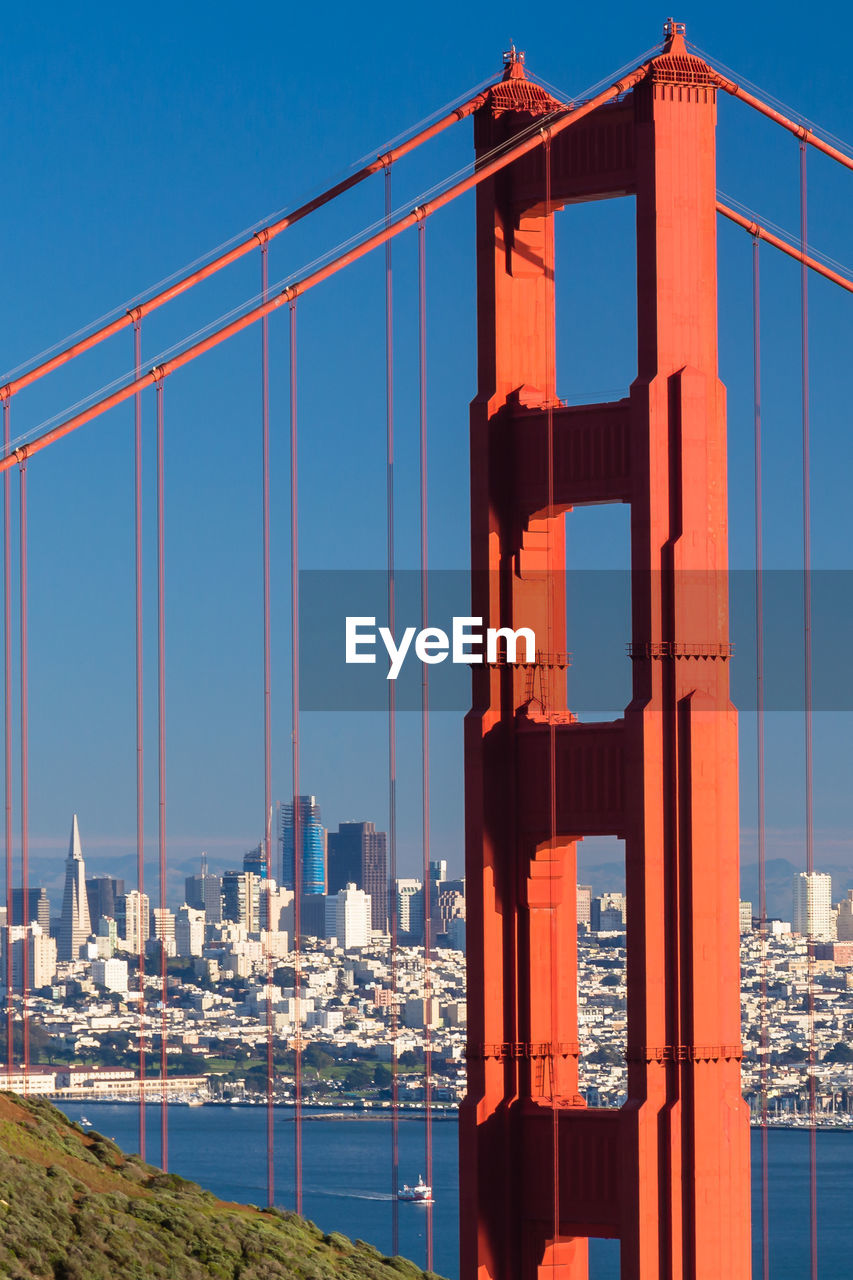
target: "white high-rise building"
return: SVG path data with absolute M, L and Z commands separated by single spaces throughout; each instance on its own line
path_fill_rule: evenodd
M 370 895 L 359 889 L 353 884 L 348 884 L 346 888 L 333 895 L 327 895 L 325 905 L 325 934 L 327 939 L 336 938 L 338 946 L 346 950 L 364 947 L 370 943 L 372 931 L 372 907 Z
M 65 882 L 58 945 L 58 959 L 62 961 L 74 961 L 80 958 L 82 948 L 92 931 L 85 881 L 85 871 L 80 840 L 77 815 L 73 814 L 68 856 L 66 862 Z
M 136 890 L 132 890 L 121 897 L 118 904 L 119 924 L 123 941 L 123 949 L 135 955 L 143 951 L 150 934 L 150 903 L 149 896 Z
M 837 937 L 839 941 L 853 941 L 853 890 L 848 890 L 847 898 L 842 900 L 838 905 L 836 918 L 837 926 Z
M 424 927 L 424 895 L 422 882 L 414 878 L 397 878 L 396 883 L 396 896 L 397 928 L 399 934 L 408 935 L 418 940 L 422 939 Z
M 204 944 L 206 916 L 205 911 L 185 905 L 179 908 L 176 916 L 174 933 L 176 946 L 176 952 L 178 956 L 202 956 Z
M 114 957 L 103 959 L 93 960 L 91 967 L 92 978 L 96 985 L 106 990 L 124 994 L 128 993 L 128 961 Z
M 793 932 L 813 939 L 830 940 L 835 938 L 835 915 L 832 904 L 832 887 L 831 874 L 817 872 L 809 873 L 801 872 L 793 880 Z
M 0 937 L 0 946 L 2 950 L 0 957 L 0 970 L 4 984 L 11 985 L 14 990 L 22 990 L 24 982 L 24 949 L 26 946 L 26 983 L 28 991 L 34 991 L 51 984 L 56 974 L 57 962 L 57 941 L 43 931 L 37 922 L 33 921 L 30 925 L 3 927 Z M 11 956 L 11 981 L 6 969 L 7 937 Z

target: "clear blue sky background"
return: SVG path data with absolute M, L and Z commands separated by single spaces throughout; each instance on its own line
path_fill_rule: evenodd
M 512 38 L 536 73 L 573 96 L 657 43 L 666 12 L 647 3 L 535 8 L 515 4 L 248 8 L 214 3 L 12 7 L 4 17 L 3 290 L 0 363 L 7 371 L 260 219 L 320 189 L 393 136 L 497 71 Z M 259 334 L 252 331 L 167 383 L 168 826 L 170 857 L 178 864 L 206 849 L 231 863 L 263 830 L 259 505 Z M 116 868 L 134 846 L 134 790 L 131 412 L 124 407 L 33 461 L 31 468 L 31 821 L 34 854 L 58 862 L 75 808 L 92 868 Z M 381 567 L 384 553 L 383 263 L 374 256 L 307 298 L 299 310 L 303 561 L 306 567 Z M 473 199 L 439 215 L 428 227 L 432 562 L 455 569 L 467 562 L 467 404 L 474 391 Z M 559 389 L 566 398 L 604 398 L 624 393 L 634 373 L 633 205 L 625 200 L 567 210 L 559 219 Z M 853 139 L 848 66 L 851 23 L 840 7 L 808 22 L 793 5 L 684 5 L 676 14 L 698 45 L 840 136 Z M 800 565 L 798 270 L 764 252 L 767 561 L 776 568 Z M 849 565 L 851 299 L 812 283 L 815 564 L 834 568 Z M 752 566 L 750 247 L 747 237 L 726 225 L 720 232 L 721 362 L 730 397 L 732 563 Z M 332 825 L 351 816 L 387 822 L 383 717 L 314 715 L 305 717 L 303 779 Z M 720 103 L 720 187 L 791 230 L 798 228 L 796 141 L 727 99 Z M 289 786 L 288 520 L 286 318 L 272 324 L 274 656 L 274 793 L 285 797 Z M 413 566 L 417 556 L 414 237 L 395 245 L 398 374 L 399 560 Z M 850 862 L 850 718 L 826 713 L 816 728 L 818 864 L 843 870 Z M 769 737 L 771 852 L 802 862 L 802 717 L 775 715 Z M 257 293 L 259 265 L 256 255 L 144 325 L 144 361 Z M 131 341 L 127 334 L 14 402 L 14 434 L 29 429 L 130 369 Z M 382 183 L 367 185 L 270 248 L 273 282 L 382 215 Z M 445 715 L 434 724 L 434 853 L 462 867 L 461 717 Z M 811 242 L 849 262 L 850 175 L 812 154 Z M 570 548 L 578 564 L 619 568 L 626 560 L 627 510 L 577 513 L 570 520 Z M 471 159 L 470 125 L 461 125 L 394 173 L 395 204 L 400 206 Z M 146 402 L 148 832 L 155 832 L 152 404 Z M 415 868 L 420 820 L 416 723 L 403 718 L 400 751 L 400 866 Z M 742 717 L 744 858 L 754 857 L 753 722 Z

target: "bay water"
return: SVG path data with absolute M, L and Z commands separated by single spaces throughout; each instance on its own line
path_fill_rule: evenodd
M 391 1124 L 387 1115 L 365 1112 L 334 1116 L 307 1112 L 303 1127 L 303 1206 L 305 1214 L 323 1229 L 370 1241 L 384 1253 L 391 1252 L 392 1182 L 390 1164 Z M 266 1112 L 263 1106 L 221 1105 L 194 1107 L 169 1106 L 169 1170 L 197 1182 L 223 1199 L 260 1205 L 266 1204 Z M 771 1280 L 801 1280 L 809 1274 L 809 1192 L 808 1133 L 774 1128 L 769 1134 L 770 1269 Z M 819 1280 L 851 1280 L 853 1267 L 853 1131 L 818 1132 Z M 458 1143 L 455 1116 L 433 1120 L 434 1270 L 449 1280 L 458 1278 Z M 134 1103 L 63 1103 L 63 1111 L 78 1123 L 83 1117 L 127 1152 L 138 1151 L 138 1108 Z M 294 1124 L 291 1110 L 275 1109 L 275 1202 L 286 1209 L 294 1206 Z M 413 1183 L 425 1170 L 423 1117 L 403 1116 L 399 1125 L 399 1183 Z M 427 1206 L 402 1202 L 399 1206 L 399 1252 L 424 1266 Z M 590 1241 L 590 1280 L 619 1280 L 618 1242 Z M 754 1276 L 760 1276 L 760 1135 L 753 1130 L 753 1174 Z M 146 1157 L 153 1165 L 160 1162 L 160 1105 L 147 1106 Z

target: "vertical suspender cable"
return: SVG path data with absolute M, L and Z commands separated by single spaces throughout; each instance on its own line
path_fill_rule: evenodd
M 290 453 L 291 561 L 291 673 L 292 695 L 293 871 L 294 901 L 294 1011 L 296 1030 L 294 1041 L 294 1068 L 295 1196 L 296 1212 L 301 1214 L 303 1201 L 302 1170 L 302 1047 L 301 1024 L 301 915 L 302 871 L 301 809 L 299 799 L 300 777 L 300 732 L 299 599 L 297 383 L 296 342 L 296 299 L 289 303 L 290 337 Z
M 814 871 L 813 753 L 812 670 L 811 515 L 810 488 L 810 417 L 808 297 L 808 269 L 804 260 L 801 264 L 802 403 L 803 567 L 804 613 L 805 788 L 806 792 L 806 863 L 809 877 Z M 807 948 L 809 1150 L 810 1222 L 810 1280 L 817 1280 L 817 1161 L 814 999 L 814 937 L 813 920 L 809 920 Z M 807 252 L 807 194 L 806 143 L 800 140 L 800 184 L 801 248 L 804 259 Z
M 556 665 L 551 665 L 542 676 L 548 683 L 549 761 L 549 877 L 550 1027 L 552 1137 L 552 1182 L 553 1186 L 552 1225 L 553 1230 L 552 1269 L 557 1271 L 556 1245 L 560 1232 L 559 1125 L 557 1069 L 559 1058 L 558 971 L 559 967 L 557 911 L 554 898 L 554 866 L 558 856 L 557 839 L 556 707 L 555 703 Z M 554 595 L 556 584 L 553 539 L 554 507 L 554 450 L 553 407 L 555 395 L 556 373 L 552 357 L 555 343 L 554 316 L 555 297 L 552 291 L 546 297 L 546 315 L 545 350 L 546 364 L 548 528 L 547 551 L 547 664 L 555 664 L 554 623 Z M 553 223 L 551 181 L 551 131 L 544 130 L 544 143 L 546 243 L 553 255 Z M 546 247 L 546 267 L 550 256 Z
M 769 1280 L 769 1159 L 768 1136 L 768 1068 L 767 1055 L 769 1042 L 767 1015 L 768 956 L 766 879 L 764 655 L 762 471 L 761 416 L 760 291 L 760 243 L 757 235 L 753 240 L 753 366 L 754 388 L 754 476 L 756 650 L 757 790 L 759 898 L 758 909 L 761 933 L 761 963 L 759 1008 L 761 1167 L 762 1279 Z
M 161 379 L 156 385 L 157 485 L 157 605 L 158 627 L 158 800 L 159 896 L 161 912 L 165 912 L 167 897 L 166 834 L 165 687 L 165 547 L 164 522 L 164 436 L 163 383 Z M 168 991 L 165 937 L 161 937 L 161 1030 L 160 1041 L 161 1102 L 161 1166 L 165 1172 L 168 1168 L 167 1001 Z
M 430 733 L 428 663 L 422 663 L 422 825 L 424 922 L 424 994 L 428 1016 L 424 1020 L 424 1081 L 426 1181 L 429 1188 L 433 1187 L 431 1020 L 429 1014 L 432 1009 L 430 877 Z M 428 627 L 428 502 L 426 308 L 425 224 L 422 219 L 418 225 L 419 380 L 420 504 L 421 598 L 421 629 Z M 433 1271 L 434 1234 L 433 1229 L 433 1204 L 431 1200 L 426 1204 L 426 1271 Z
M 270 932 L 273 928 L 272 913 L 272 858 L 271 849 L 272 827 L 271 764 L 271 633 L 270 610 L 270 499 L 269 382 L 269 318 L 264 315 L 261 328 L 262 366 L 262 533 L 263 613 L 264 742 L 264 845 L 266 869 L 266 987 L 267 1073 L 267 1203 L 271 1208 L 274 1203 L 274 1071 L 272 999 L 271 995 L 272 967 Z M 265 302 L 268 296 L 268 247 L 265 241 L 261 246 L 262 297 Z
M 142 413 L 141 392 L 134 397 L 134 450 L 135 604 L 136 716 L 136 829 L 137 887 L 141 904 L 144 891 L 144 721 L 143 696 L 142 565 Z M 138 1006 L 139 1032 L 139 1153 L 144 1161 L 146 1152 L 145 1091 L 146 1057 L 145 1013 L 145 961 L 143 932 L 140 928 L 138 942 L 139 1001 Z M 139 379 L 141 375 L 141 320 L 136 318 L 133 325 L 135 377 Z
M 13 883 L 12 813 L 12 655 L 11 632 L 11 474 L 8 469 L 4 474 L 3 493 L 4 556 L 3 562 L 4 612 L 4 744 L 5 800 L 5 855 L 7 924 L 12 923 Z M 6 1001 L 7 1065 L 10 1076 L 14 1067 L 14 983 L 7 980 Z M 3 405 L 3 442 L 5 456 L 10 452 L 10 404 L 7 399 Z M 12 974 L 12 955 L 11 930 L 6 930 L 5 970 L 8 976 Z
M 398 1188 L 399 1146 L 399 1093 L 397 1036 L 398 1030 L 397 985 L 396 804 L 396 704 L 395 681 L 388 680 L 389 829 L 389 877 L 391 888 L 390 919 L 391 1035 L 391 1165 L 392 1255 L 399 1254 L 399 1211 Z M 385 245 L 386 410 L 387 558 L 388 627 L 393 636 L 395 631 L 394 487 L 393 340 L 393 284 L 391 239 Z M 385 227 L 391 224 L 391 169 L 385 168 Z
M 21 880 L 22 920 L 26 922 L 29 894 L 28 767 L 28 574 L 27 551 L 27 473 L 26 458 L 22 458 L 19 469 L 20 489 L 20 657 L 20 753 L 21 853 Z M 24 1092 L 28 1093 L 29 1083 L 30 1056 L 28 1007 L 29 961 L 27 939 L 25 934 L 22 943 L 22 1020 Z

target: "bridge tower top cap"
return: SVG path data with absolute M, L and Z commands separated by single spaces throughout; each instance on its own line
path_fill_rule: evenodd
M 510 48 L 503 52 L 504 80 L 517 79 L 526 79 L 524 67 L 525 53 L 516 49 L 514 43 L 510 42 Z
M 673 17 L 669 17 L 664 21 L 663 33 L 665 40 L 665 47 L 664 52 L 669 52 L 674 49 L 679 52 L 685 51 L 686 23 L 676 21 Z

